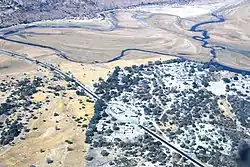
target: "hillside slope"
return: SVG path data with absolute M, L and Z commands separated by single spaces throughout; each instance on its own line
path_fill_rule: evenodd
M 110 9 L 119 8 L 124 8 L 137 5 L 144 4 L 148 4 L 169 3 L 167 4 L 178 3 L 182 4 L 184 3 L 188 3 L 192 0 L 131 0 L 74 0 L 2 0 L 0 3 L 0 28 L 6 27 L 20 23 L 27 23 L 35 21 L 52 19 L 73 18 L 91 18 L 96 17 L 99 12 Z

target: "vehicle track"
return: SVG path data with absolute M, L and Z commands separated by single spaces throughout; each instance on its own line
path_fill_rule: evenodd
M 18 53 L 16 53 L 9 51 L 4 50 L 0 50 L 0 53 L 17 58 L 22 59 L 29 62 L 34 63 L 48 69 L 53 72 L 57 73 L 64 77 L 66 81 L 71 81 L 73 82 L 82 89 L 86 92 L 89 97 L 94 99 L 95 100 L 100 98 L 93 92 L 86 87 L 87 86 L 83 84 L 75 78 L 65 73 L 59 69 L 55 67 L 54 66 L 47 63 L 44 63 L 35 59 L 30 58 Z
M 242 73 L 250 75 L 250 71 L 246 70 L 243 70 L 224 65 L 220 63 L 215 61 L 216 56 L 216 52 L 218 49 L 222 49 L 226 50 L 228 48 L 218 45 L 214 45 L 216 46 L 209 45 L 209 40 L 210 38 L 208 30 L 204 29 L 200 29 L 200 25 L 201 26 L 208 24 L 214 24 L 226 21 L 222 16 L 217 15 L 214 13 L 211 15 L 219 20 L 211 21 L 206 21 L 193 25 L 190 31 L 197 33 L 201 33 L 201 36 L 193 36 L 192 39 L 202 42 L 202 47 L 210 49 L 211 58 L 210 60 L 210 64 L 218 66 L 225 70 L 226 70 L 238 73 Z M 89 96 L 95 99 L 100 99 L 95 93 L 88 89 L 82 83 L 75 79 L 53 66 L 25 56 L 20 54 L 4 50 L 0 50 L 2 52 L 11 56 L 23 59 L 30 62 L 35 63 L 51 70 L 58 73 L 66 78 L 71 80 L 87 92 Z M 13 31 L 5 32 L 0 38 L 2 40 L 21 44 L 38 47 L 54 50 L 58 56 L 64 59 L 78 63 L 83 63 L 72 59 L 67 56 L 61 51 L 57 49 L 50 46 L 43 45 L 32 43 L 15 40 L 5 37 L 18 31 Z M 171 54 L 149 50 L 142 49 L 136 48 L 128 48 L 121 51 L 120 55 L 117 56 L 110 60 L 106 61 L 102 63 L 109 62 L 113 62 L 118 60 L 125 56 L 126 56 L 126 52 L 132 51 L 149 53 L 166 56 L 172 56 L 178 58 L 188 59 L 188 55 L 182 54 L 183 53 L 177 54 Z M 141 128 L 155 138 L 156 138 L 170 147 L 180 154 L 188 159 L 200 167 L 205 167 L 202 164 L 188 155 L 172 145 L 153 132 L 148 129 L 142 125 L 136 124 Z
M 169 147 L 176 151 L 177 152 L 181 155 L 185 157 L 194 163 L 198 166 L 201 167 L 205 167 L 205 166 L 190 156 L 184 152 L 179 149 L 175 147 L 171 144 L 158 135 L 153 132 L 142 125 L 138 125 L 139 127 L 152 136 L 168 146 Z
M 50 64 L 41 62 L 35 59 L 33 59 L 19 53 L 15 53 L 10 51 L 2 50 L 0 50 L 0 53 L 2 53 L 9 56 L 25 60 L 26 61 L 37 64 L 43 67 L 48 69 L 53 72 L 57 73 L 65 78 L 66 81 L 70 81 L 74 82 L 77 86 L 81 87 L 83 90 L 87 92 L 87 95 L 95 100 L 100 99 L 100 97 L 86 87 L 86 86 L 76 79 L 74 77 L 70 76 L 59 69 Z M 203 165 L 199 162 L 174 146 L 165 140 L 139 123 L 135 125 L 142 129 L 147 133 L 148 133 L 153 137 L 167 145 L 169 147 L 173 149 L 177 152 L 191 161 L 200 167 L 204 167 L 204 165 Z

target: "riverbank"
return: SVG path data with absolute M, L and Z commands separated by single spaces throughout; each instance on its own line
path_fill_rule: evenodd
M 44 1 L 20 0 L 22 1 L 7 0 L 9 1 L 1 1 L 0 3 L 1 9 L 0 13 L 1 17 L 0 28 L 2 28 L 18 24 L 25 24 L 37 21 L 46 20 L 65 19 L 88 19 L 98 17 L 100 17 L 99 14 L 104 11 L 115 9 L 127 8 L 137 6 L 157 4 L 157 5 L 178 3 L 181 4 L 185 4 L 193 1 L 190 0 L 182 1 L 178 0 L 174 1 L 168 0 L 142 0 L 124 1 L 96 0 L 98 1 L 90 0 L 86 2 L 84 1 L 80 1 L 72 0 L 74 1 L 64 0 L 60 0 L 56 2 Z
M 46 22 L 46 27 L 35 27 L 20 29 L 16 32 L 6 31 L 3 39 L 0 44 L 2 49 L 14 52 L 26 54 L 26 56 L 55 66 L 64 72 L 74 76 L 78 80 L 87 85 L 90 89 L 94 89 L 92 85 L 97 82 L 100 77 L 106 79 L 116 66 L 123 67 L 135 65 L 146 64 L 158 60 L 169 60 L 177 57 L 199 61 L 209 62 L 230 71 L 241 73 L 247 72 L 249 62 L 249 58 L 240 53 L 236 55 L 234 51 L 223 47 L 226 43 L 236 36 L 239 31 L 221 35 L 221 33 L 209 34 L 218 29 L 222 31 L 228 28 L 232 30 L 235 28 L 241 29 L 241 25 L 235 24 L 233 29 L 231 23 L 227 24 L 228 19 L 235 19 L 234 23 L 239 21 L 248 23 L 244 19 L 240 20 L 234 15 L 242 8 L 239 8 L 228 15 L 231 17 L 217 15 L 197 16 L 195 12 L 193 16 L 188 16 L 184 18 L 167 14 L 150 14 L 142 12 L 120 11 L 110 13 L 112 19 L 116 20 L 115 24 L 110 24 L 106 25 L 105 20 L 88 21 L 83 23 L 76 22 L 72 23 L 67 22 L 66 27 L 60 27 L 66 22 Z M 58 97 L 49 97 L 52 103 L 49 104 L 49 110 L 40 110 L 36 113 L 39 120 L 33 119 L 30 128 L 35 128 L 33 132 L 27 136 L 27 140 L 18 143 L 12 148 L 1 154 L 3 158 L 2 161 L 11 166 L 26 166 L 32 163 L 36 163 L 43 166 L 48 163 L 47 158 L 54 160 L 53 165 L 58 167 L 62 164 L 66 164 L 66 166 L 80 166 L 85 162 L 84 157 L 89 148 L 82 142 L 85 138 L 85 129 L 94 112 L 92 103 L 84 97 L 78 96 L 67 90 L 65 95 L 62 94 Z M 5 73 L 18 71 L 21 67 L 22 72 L 29 71 L 30 67 L 34 68 L 37 66 L 26 63 L 21 64 L 21 62 L 13 59 L 4 58 L 1 69 Z M 33 97 L 35 101 L 44 101 L 46 94 L 40 92 Z M 242 29 L 242 33 L 239 38 L 248 41 L 248 34 L 244 35 L 244 29 Z M 225 35 L 229 35 L 224 38 L 224 43 L 218 42 L 218 38 L 222 38 Z M 83 117 L 84 121 L 74 121 L 79 117 Z M 115 25 L 114 28 L 107 30 L 110 25 Z M 54 112 L 58 112 L 59 117 L 53 115 Z M 178 74 L 179 69 L 175 68 L 175 74 Z M 28 152 L 23 152 L 22 148 L 28 149 Z M 104 26 L 105 30 L 101 31 L 100 28 Z M 65 142 L 66 140 L 73 141 L 73 143 L 69 142 Z M 202 21 L 196 22 L 201 17 Z M 20 154 L 24 157 L 20 160 Z M 32 158 L 36 160 L 36 162 L 32 162 Z M 241 16 L 248 16 L 246 13 Z M 194 84 L 190 80 L 190 85 Z M 55 80 L 54 84 L 59 83 Z M 60 25 L 58 28 L 54 25 Z M 3 40 L 8 37 L 9 40 Z M 203 18 L 209 19 L 204 21 Z M 76 27 L 72 26 L 77 23 Z M 53 144 L 54 140 L 58 141 Z M 212 21 L 217 19 L 220 21 Z M 203 42 L 207 42 L 205 46 Z M 64 87 L 68 86 L 64 83 Z M 148 74 L 145 70 L 145 75 Z

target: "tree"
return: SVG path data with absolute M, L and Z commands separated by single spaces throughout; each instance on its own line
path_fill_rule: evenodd
M 132 65 L 132 68 L 135 69 L 137 68 L 137 65 Z
M 157 60 L 156 62 L 155 60 L 155 65 L 161 65 L 163 63 L 159 60 Z
M 113 76 L 118 76 L 119 71 L 121 70 L 119 66 L 116 66 L 114 71 L 112 75 Z
M 110 153 L 105 150 L 102 150 L 101 153 L 102 156 L 108 156 L 109 154 Z
M 203 79 L 201 82 L 201 83 L 204 87 L 208 87 L 209 85 L 208 80 L 207 79 Z
M 239 80 L 237 76 L 236 77 L 235 75 L 234 80 Z
M 193 82 L 192 85 L 194 89 L 198 88 L 198 86 L 196 82 Z
M 104 100 L 100 99 L 97 99 L 97 100 L 94 106 L 94 111 L 95 111 L 94 115 L 91 120 L 90 123 L 92 124 L 96 124 L 101 118 L 101 112 L 106 106 L 107 108 L 107 105 Z
M 231 82 L 230 79 L 226 78 L 221 79 L 226 83 L 230 83 Z
M 81 91 L 77 90 L 76 93 L 78 96 L 84 96 L 85 95 L 84 91 Z
M 120 71 L 121 70 L 119 66 L 116 66 L 114 72 L 116 73 Z
M 122 82 L 126 84 L 127 83 L 130 81 L 129 75 L 125 76 L 122 77 Z
M 106 105 L 106 103 L 101 99 L 97 99 L 96 104 L 95 102 L 94 108 L 95 112 L 98 112 L 102 111 L 104 105 L 105 107 Z
M 195 70 L 192 66 L 189 71 L 191 73 L 195 73 Z

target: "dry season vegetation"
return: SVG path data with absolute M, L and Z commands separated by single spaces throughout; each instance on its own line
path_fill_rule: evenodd
M 62 166 L 69 167 L 89 166 L 94 167 L 103 164 L 110 166 L 163 166 L 175 164 L 191 166 L 195 165 L 184 156 L 172 150 L 141 129 L 142 125 L 172 144 L 177 148 L 193 156 L 199 162 L 205 164 L 225 166 L 225 162 L 235 165 L 231 152 L 236 149 L 237 141 L 242 137 L 249 138 L 249 98 L 250 79 L 248 75 L 231 72 L 223 70 L 221 66 L 205 63 L 211 60 L 211 48 L 202 46 L 202 41 L 191 38 L 201 34 L 201 29 L 197 32 L 189 31 L 191 27 L 200 21 L 217 19 L 205 14 L 213 4 L 206 6 L 180 6 L 176 7 L 160 6 L 139 7 L 125 10 L 118 10 L 103 13 L 102 17 L 88 20 L 58 20 L 33 22 L 31 28 L 24 28 L 28 25 L 18 25 L 0 30 L 0 162 L 9 167 Z M 229 6 L 218 13 L 224 16 L 227 21 L 214 24 L 208 24 L 198 27 L 209 30 L 208 41 L 215 45 L 220 44 L 221 48 L 216 50 L 217 55 L 214 60 L 222 64 L 239 69 L 249 69 L 250 63 L 248 48 L 250 39 L 248 27 L 250 2 L 232 8 Z M 86 90 L 96 94 L 98 98 L 89 95 Z M 175 55 L 190 59 L 176 59 Z M 17 20 L 7 19 L 11 24 Z M 22 11 L 22 7 L 18 6 L 18 12 Z M 119 2 L 108 2 L 113 5 Z M 22 18 L 21 22 L 29 23 Z M 40 20 L 35 17 L 30 20 Z M 61 9 L 52 12 L 61 12 Z M 86 17 L 82 14 L 79 18 Z M 49 18 L 46 12 L 45 18 Z M 74 15 L 74 12 L 67 15 Z
M 84 166 L 84 159 L 88 146 L 83 142 L 85 138 L 85 130 L 93 114 L 93 103 L 87 96 L 78 96 L 76 93 L 77 91 L 73 84 L 67 82 L 45 69 L 35 67 L 28 72 L 21 72 L 7 73 L 7 69 L 11 70 L 13 67 L 8 67 L 8 58 L 0 63 L 3 65 L 6 64 L 7 68 L 1 69 L 1 106 L 0 117 L 1 127 L 9 131 L 11 133 L 0 134 L 1 138 L 0 140 L 1 144 L 0 161 L 7 166 L 16 166 L 25 167 L 34 164 L 34 165 L 45 166 L 52 163 L 52 166 L 59 166 L 62 164 L 65 166 Z M 18 138 L 12 138 L 10 135 L 15 132 Z M 5 124 L 8 118 L 9 125 Z M 26 104 L 33 104 L 26 107 Z M 31 64 L 25 63 L 26 66 Z M 10 124 L 11 126 L 7 128 Z
M 26 100 L 35 104 L 40 104 L 39 107 L 26 110 L 21 108 L 13 112 L 14 108 L 10 109 L 10 115 L 14 122 L 19 116 L 23 119 L 20 121 L 24 126 L 20 128 L 19 138 L 9 141 L 9 145 L 3 145 L 0 154 L 0 161 L 8 166 L 16 166 L 43 165 L 58 166 L 62 165 L 67 166 L 83 166 L 85 163 L 85 157 L 89 147 L 84 143 L 86 129 L 92 116 L 94 111 L 93 107 L 94 103 L 85 96 L 78 96 L 73 85 L 47 70 L 14 58 L 3 55 L 3 59 L 0 61 L 1 65 L 7 67 L 1 69 L 1 77 L 2 83 L 1 88 L 6 91 L 1 92 L 1 103 L 5 101 L 14 97 L 8 95 L 16 88 L 18 83 L 24 80 L 31 81 L 37 77 L 41 78 L 41 85 L 38 85 L 32 93 L 23 97 Z M 145 64 L 149 61 L 154 61 L 159 59 L 164 60 L 172 59 L 170 57 L 157 57 L 153 58 L 132 60 L 120 60 L 116 62 L 96 65 L 86 64 L 80 64 L 66 61 L 58 62 L 57 67 L 74 75 L 80 81 L 85 84 L 90 85 L 98 81 L 99 77 L 105 78 L 118 64 L 122 67 L 135 64 Z M 16 66 L 8 66 L 14 62 L 23 64 L 23 71 L 17 72 Z M 0 121 L 5 122 L 7 117 L 2 114 Z M 25 71 L 29 68 L 29 72 Z

